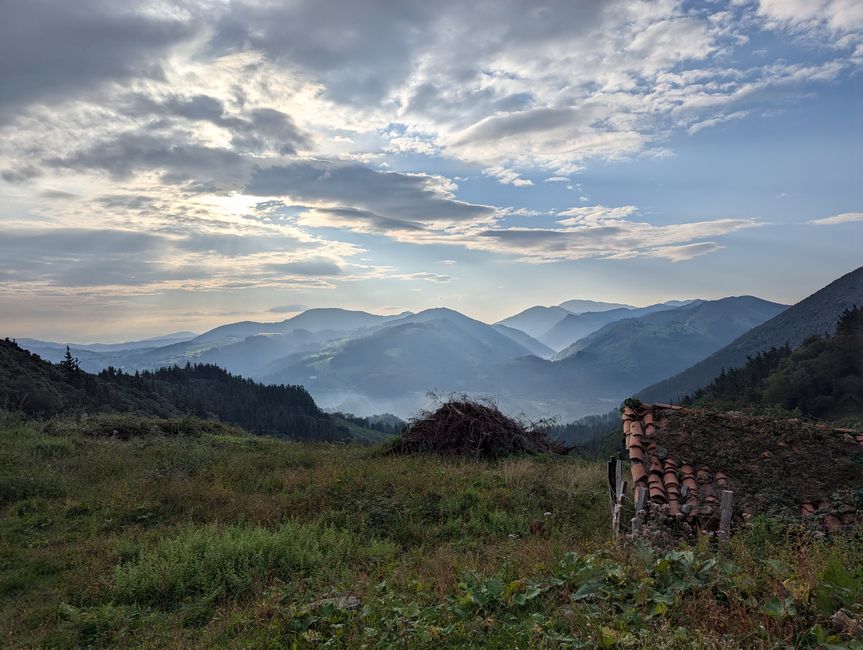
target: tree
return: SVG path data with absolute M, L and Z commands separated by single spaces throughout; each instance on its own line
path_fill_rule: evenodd
M 66 378 L 69 383 L 75 383 L 79 377 L 80 369 L 79 361 L 75 356 L 74 358 L 69 347 L 67 344 L 64 359 L 60 362 L 60 366 L 65 374 Z

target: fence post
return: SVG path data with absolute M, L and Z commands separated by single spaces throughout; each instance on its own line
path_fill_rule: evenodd
M 622 470 L 622 462 L 616 457 L 611 457 L 608 463 L 608 482 L 611 504 L 611 514 L 612 534 L 615 538 L 619 536 L 620 516 L 621 515 L 626 484 L 623 479 Z
M 730 532 L 732 513 L 732 503 L 733 495 L 732 491 L 727 490 L 723 490 L 722 493 L 720 511 L 720 523 L 718 535 L 720 540 L 725 541 L 730 537 Z
M 644 509 L 647 497 L 647 489 L 640 485 L 637 489 L 635 507 L 635 515 L 631 521 L 631 532 L 634 533 L 639 529 L 642 523 L 644 515 Z

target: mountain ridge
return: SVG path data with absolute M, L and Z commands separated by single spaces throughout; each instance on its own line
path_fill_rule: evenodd
M 707 385 L 725 369 L 741 367 L 746 363 L 747 356 L 785 345 L 796 346 L 809 336 L 830 333 L 843 310 L 863 305 L 863 266 L 838 278 L 773 318 L 745 333 L 724 347 L 692 366 L 669 378 L 653 383 L 638 391 L 637 396 L 644 401 L 669 401 L 681 399 L 694 391 Z

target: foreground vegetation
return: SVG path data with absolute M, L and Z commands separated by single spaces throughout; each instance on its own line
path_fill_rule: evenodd
M 2 414 L 0 430 L 0 644 L 16 647 L 459 647 L 768 647 L 863 647 L 854 637 L 863 609 L 863 536 L 857 531 L 829 540 L 775 520 L 753 520 L 724 548 L 651 549 L 638 543 L 613 544 L 608 538 L 605 465 L 566 458 L 524 457 L 494 462 L 384 455 L 374 448 L 254 437 L 224 425 L 191 419 L 156 421 L 122 415 L 35 422 Z

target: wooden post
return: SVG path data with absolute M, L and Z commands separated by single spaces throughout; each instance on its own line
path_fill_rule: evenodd
M 612 507 L 614 506 L 616 499 L 616 487 L 617 483 L 616 478 L 619 473 L 619 469 L 618 468 L 619 462 L 616 457 L 612 456 L 607 463 L 607 482 L 609 490 L 609 496 Z
M 732 491 L 724 490 L 722 492 L 720 512 L 720 523 L 718 535 L 720 540 L 723 541 L 727 540 L 730 536 L 731 521 L 732 515 L 732 501 L 733 495 Z
M 615 538 L 619 535 L 620 515 L 622 510 L 625 488 L 625 484 L 622 473 L 622 462 L 616 457 L 611 457 L 608 463 L 608 479 L 609 493 L 611 502 L 612 524 L 612 534 Z
M 644 515 L 644 509 L 647 497 L 647 489 L 640 485 L 637 490 L 635 506 L 635 515 L 631 521 L 631 532 L 634 533 L 639 529 L 642 523 Z

